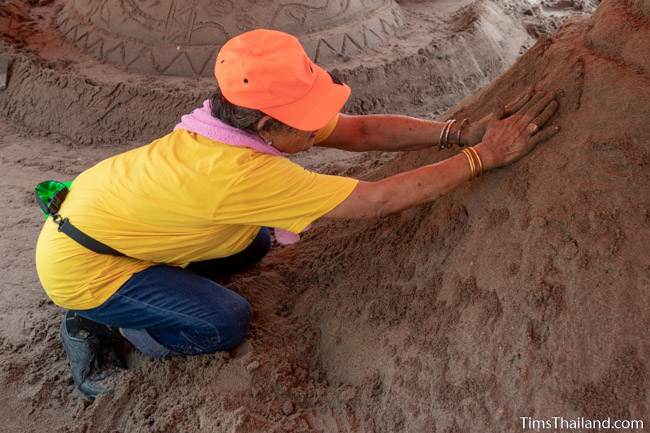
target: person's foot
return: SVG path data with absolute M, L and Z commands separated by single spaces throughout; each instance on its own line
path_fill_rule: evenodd
M 73 380 L 77 387 L 86 397 L 93 399 L 99 395 L 110 393 L 113 389 L 112 379 L 118 369 L 123 368 L 123 364 L 115 352 L 111 340 L 115 339 L 117 334 L 110 328 L 83 318 L 75 313 L 67 311 L 61 324 L 60 335 L 69 363 Z

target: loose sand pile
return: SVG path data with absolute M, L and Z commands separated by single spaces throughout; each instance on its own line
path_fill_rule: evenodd
M 394 432 L 449 432 L 522 431 L 520 417 L 644 419 L 649 424 L 650 224 L 650 0 L 606 0 L 591 19 L 571 20 L 552 39 L 543 38 L 500 78 L 451 110 L 450 115 L 477 119 L 534 84 L 540 89 L 562 89 L 561 108 L 554 121 L 563 131 L 514 166 L 495 171 L 429 205 L 376 221 L 318 224 L 299 245 L 276 249 L 252 271 L 222 281 L 251 299 L 256 315 L 248 340 L 252 350 L 242 356 L 219 355 L 155 362 L 132 359 L 132 368 L 119 379 L 115 394 L 88 405 L 71 396 L 72 389 L 56 336 L 57 310 L 43 301 L 26 317 L 9 316 L 3 324 L 19 328 L 3 337 L 0 365 L 6 389 L 19 400 L 3 398 L 0 413 L 32 411 L 26 421 L 7 424 L 11 429 L 41 430 L 44 423 L 62 431 L 89 432 Z M 8 232 L 16 239 L 5 241 L 19 259 L 33 248 L 24 232 L 36 230 L 40 222 L 30 216 L 28 192 L 16 187 L 36 172 L 74 174 L 77 167 L 58 155 L 45 155 L 33 168 L 25 160 L 25 151 L 6 140 L 10 130 L 2 125 L 2 166 L 23 166 L 11 182 Z M 445 157 L 425 150 L 383 160 L 374 159 L 342 171 L 374 180 Z M 25 266 L 9 256 L 3 268 L 12 283 L 2 295 L 5 304 L 20 288 L 35 294 L 34 276 L 19 276 Z M 78 150 L 79 166 L 108 153 L 107 148 Z M 50 145 L 52 151 L 65 152 L 64 144 Z M 434 96 L 424 93 L 424 106 Z M 47 142 L 32 140 L 34 148 Z

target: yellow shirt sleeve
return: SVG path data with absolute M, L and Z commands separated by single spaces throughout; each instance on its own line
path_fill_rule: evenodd
M 324 127 L 317 131 L 314 141 L 316 145 L 317 144 L 322 142 L 326 140 L 332 133 L 335 129 L 338 123 L 340 114 L 338 112 L 331 121 Z
M 280 228 L 296 233 L 300 232 L 315 220 L 326 214 L 345 200 L 358 184 L 358 180 L 352 178 L 330 175 L 320 174 L 307 170 L 283 157 L 258 154 L 251 163 L 247 164 L 238 180 L 229 189 L 228 193 L 215 209 L 215 224 L 242 224 Z

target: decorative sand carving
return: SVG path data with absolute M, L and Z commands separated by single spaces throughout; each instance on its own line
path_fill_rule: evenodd
M 299 37 L 309 55 L 317 62 L 327 62 L 337 57 L 360 55 L 389 42 L 403 22 L 400 7 L 392 0 L 320 0 L 316 2 L 300 1 L 289 3 L 277 1 L 252 2 L 248 1 L 212 0 L 187 1 L 177 0 L 149 1 L 121 0 L 74 0 L 67 3 L 57 18 L 57 26 L 68 39 L 100 60 L 124 66 L 133 71 L 194 77 L 211 76 L 216 53 L 225 42 L 236 34 L 259 27 L 283 30 Z

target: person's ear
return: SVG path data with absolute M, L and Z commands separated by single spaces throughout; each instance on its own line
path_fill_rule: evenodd
M 257 122 L 256 126 L 258 135 L 269 145 L 273 146 L 273 140 L 269 138 L 262 134 L 262 131 L 264 127 L 271 118 L 270 116 L 266 115 L 265 115 Z

